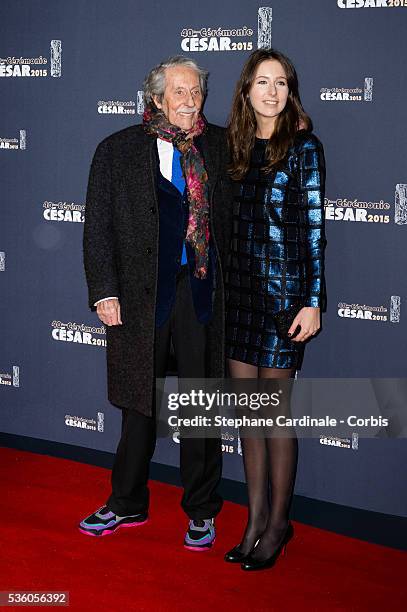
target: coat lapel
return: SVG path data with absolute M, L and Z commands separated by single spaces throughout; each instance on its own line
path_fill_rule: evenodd
M 197 147 L 201 153 L 204 159 L 205 166 L 208 176 L 208 180 L 210 193 L 212 193 L 218 178 L 217 153 L 216 149 L 215 144 L 208 136 L 207 132 L 194 139 Z
M 130 158 L 129 162 L 123 170 L 123 182 L 125 186 L 125 190 L 139 192 L 140 188 L 144 189 L 146 198 L 157 201 L 159 162 L 156 139 L 148 134 L 142 133 L 134 144 L 134 151 Z M 217 163 L 218 155 L 216 141 L 208 136 L 208 131 L 195 139 L 195 143 L 204 158 L 204 162 L 208 177 L 209 190 L 212 198 L 214 188 L 217 181 L 219 172 Z
M 156 142 L 155 138 L 139 132 L 137 137 L 131 145 L 131 149 L 128 156 L 126 156 L 126 162 L 121 171 L 121 183 L 120 190 L 128 193 L 130 199 L 138 199 L 141 191 L 146 199 L 150 201 L 155 201 L 157 190 L 157 165 L 158 155 L 156 149 Z

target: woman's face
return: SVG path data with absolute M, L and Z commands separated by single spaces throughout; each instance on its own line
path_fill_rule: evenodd
M 249 98 L 251 103 L 258 123 L 269 122 L 274 123 L 278 115 L 282 112 L 286 105 L 289 92 L 286 75 L 283 67 L 279 61 L 274 59 L 268 59 L 260 63 L 257 67 L 253 81 L 249 93 Z

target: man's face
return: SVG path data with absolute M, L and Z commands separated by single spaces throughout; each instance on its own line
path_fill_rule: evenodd
M 196 121 L 203 102 L 203 97 L 200 85 L 198 73 L 194 69 L 184 66 L 169 67 L 165 71 L 166 88 L 161 102 L 155 95 L 154 100 L 157 107 L 163 111 L 170 123 L 186 131 L 191 129 L 194 125 Z

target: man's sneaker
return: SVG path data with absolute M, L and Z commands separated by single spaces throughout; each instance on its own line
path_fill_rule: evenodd
M 117 515 L 108 509 L 106 505 L 104 505 L 95 512 L 83 520 L 79 525 L 79 529 L 82 533 L 93 536 L 102 536 L 111 534 L 121 527 L 130 527 L 144 525 L 147 521 L 149 516 L 145 513 L 141 513 L 136 515 L 120 516 Z
M 204 520 L 189 520 L 189 527 L 184 540 L 184 547 L 189 550 L 198 551 L 206 551 L 212 548 L 215 541 L 216 534 L 215 530 L 214 519 L 208 519 Z

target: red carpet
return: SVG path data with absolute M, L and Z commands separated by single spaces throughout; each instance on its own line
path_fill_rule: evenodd
M 280 559 L 272 570 L 256 573 L 243 573 L 240 568 L 223 562 L 223 553 L 238 542 L 246 514 L 245 508 L 226 502 L 217 523 L 218 537 L 213 551 L 200 554 L 184 550 L 182 544 L 186 520 L 179 506 L 180 490 L 172 486 L 151 482 L 152 504 L 149 522 L 143 527 L 120 530 L 111 536 L 92 538 L 81 534 L 77 529 L 78 521 L 104 503 L 109 492 L 110 470 L 9 449 L 0 449 L 0 467 L 2 487 L 1 576 L 0 590 L 61 590 L 70 592 L 70 610 L 122 612 L 129 610 L 164 611 L 214 611 L 347 610 L 406 610 L 406 553 L 340 536 L 296 523 L 294 539 L 287 548 L 287 556 Z

